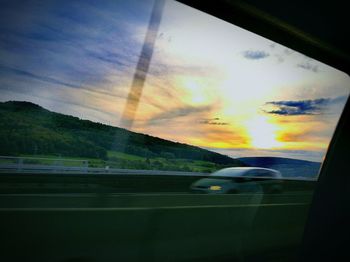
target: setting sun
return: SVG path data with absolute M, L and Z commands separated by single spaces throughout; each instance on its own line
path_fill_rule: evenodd
M 267 118 L 263 116 L 258 116 L 248 121 L 247 124 L 248 134 L 250 135 L 252 147 L 257 148 L 265 149 L 269 149 L 281 146 L 281 143 L 276 140 L 276 134 L 277 126 L 269 122 Z

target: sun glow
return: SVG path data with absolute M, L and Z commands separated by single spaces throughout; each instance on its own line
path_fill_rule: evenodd
M 281 142 L 277 141 L 276 136 L 277 126 L 273 124 L 268 121 L 267 117 L 265 117 L 260 115 L 248 121 L 247 124 L 248 133 L 251 139 L 251 146 L 255 148 L 267 149 L 276 148 L 274 147 L 279 147 L 283 144 Z
M 183 87 L 185 88 L 185 92 L 187 93 L 190 104 L 198 105 L 206 103 L 208 99 L 207 99 L 204 90 L 205 92 L 202 81 L 195 79 L 188 78 L 188 79 L 183 80 Z

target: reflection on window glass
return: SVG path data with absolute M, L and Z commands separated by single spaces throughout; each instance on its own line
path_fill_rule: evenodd
M 224 168 L 261 167 L 279 171 L 283 177 L 316 178 L 339 118 L 349 94 L 349 77 L 342 72 L 279 44 L 174 1 L 50 1 L 35 3 L 11 1 L 3 5 L 0 18 L 0 75 L 1 102 L 0 107 L 0 169 L 4 172 L 51 172 L 114 173 L 129 172 L 145 174 L 208 174 Z

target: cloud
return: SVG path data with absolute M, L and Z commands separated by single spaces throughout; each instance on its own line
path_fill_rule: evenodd
M 48 78 L 44 80 L 58 79 L 62 82 L 77 83 L 81 85 L 83 81 L 88 81 L 90 85 L 94 85 L 102 89 L 101 82 L 107 81 L 111 74 L 118 77 L 119 84 L 123 81 L 121 78 L 131 77 L 137 62 L 140 48 L 142 44 L 135 35 L 144 33 L 149 17 L 147 10 L 136 9 L 131 11 L 136 14 L 130 14 L 130 4 L 116 1 L 104 1 L 103 5 L 93 2 L 83 1 L 79 2 L 63 1 L 53 7 L 49 4 L 40 4 L 34 6 L 29 3 L 13 4 L 6 6 L 6 11 L 0 11 L 0 45 L 1 53 L 0 60 L 2 65 L 27 72 L 26 77 L 42 76 Z M 115 86 L 115 82 L 108 84 Z M 110 4 L 111 8 L 105 8 Z
M 23 70 L 19 69 L 15 69 L 13 68 L 0 65 L 0 69 L 1 69 L 3 73 L 11 73 L 20 76 L 28 77 L 33 79 L 41 81 L 46 82 L 53 84 L 57 84 L 63 86 L 74 88 L 78 88 L 81 86 L 75 84 L 62 81 L 56 79 L 51 77 L 42 76 Z
M 256 50 L 257 51 L 249 50 L 248 50 L 243 52 L 243 56 L 248 59 L 255 60 L 262 59 L 268 57 L 270 54 L 264 51 Z
M 265 113 L 273 114 L 278 115 L 318 115 L 324 113 L 327 108 L 332 105 L 338 104 L 344 104 L 348 96 L 340 96 L 335 98 L 320 98 L 312 100 L 287 101 L 274 101 L 268 102 L 264 105 L 270 105 L 275 108 L 271 110 L 264 110 Z
M 294 53 L 294 51 L 288 48 L 285 48 L 283 52 L 284 52 L 285 55 L 290 55 Z
M 303 63 L 297 64 L 297 67 L 307 70 L 317 73 L 319 70 L 319 69 L 317 65 L 313 65 L 307 62 L 305 63 Z
M 87 55 L 100 61 L 111 64 L 116 67 L 120 68 L 121 67 L 127 67 L 125 68 L 132 66 L 132 62 L 131 64 L 129 59 L 129 61 L 121 56 L 120 54 L 107 51 L 102 52 L 91 51 L 87 51 Z
M 205 113 L 210 111 L 211 110 L 211 106 L 202 106 L 198 107 L 190 106 L 181 106 L 183 107 L 174 108 L 156 115 L 147 121 L 150 125 L 158 124 L 164 121 L 172 120 L 172 119 L 176 118 L 183 117 L 195 114 Z
M 275 54 L 275 56 L 278 62 L 281 63 L 285 61 L 285 60 L 284 56 L 279 54 Z
M 105 97 L 125 99 L 127 97 L 127 93 L 119 91 L 118 93 L 110 91 L 106 89 L 98 89 L 80 84 L 75 84 L 74 82 L 62 81 L 52 77 L 43 76 L 32 72 L 20 69 L 17 69 L 0 65 L 0 76 L 4 78 L 0 82 L 0 90 L 5 90 L 10 88 L 12 92 L 20 94 L 24 92 L 26 93 L 37 94 L 37 95 L 41 93 L 45 90 L 51 92 L 52 96 L 56 96 L 58 91 L 66 88 L 71 89 L 79 90 L 83 93 L 81 94 L 102 95 Z
M 212 118 L 210 119 L 203 119 L 199 121 L 200 124 L 213 125 L 218 125 L 222 126 L 225 125 L 229 125 L 229 123 L 220 121 L 219 122 L 220 118 Z

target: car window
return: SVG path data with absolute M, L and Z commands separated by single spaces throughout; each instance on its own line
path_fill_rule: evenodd
M 247 172 L 247 176 L 262 177 L 273 177 L 273 173 L 269 172 L 270 171 L 256 169 L 254 170 L 250 170 L 252 171 Z
M 259 176 L 266 177 L 274 177 L 277 175 L 274 175 L 274 173 L 264 170 L 262 170 L 259 172 Z
M 167 261 L 170 253 L 174 261 L 212 261 L 227 260 L 268 261 L 272 258 L 295 257 L 300 244 L 313 193 L 323 161 L 350 92 L 349 75 L 335 68 L 290 48 L 178 2 L 169 0 L 93 1 L 76 0 L 24 1 L 4 1 L 0 13 L 0 208 L 5 221 L 0 225 L 3 261 L 26 261 L 29 257 L 36 261 Z M 279 172 L 282 176 L 265 183 L 237 178 L 241 176 L 274 177 L 273 173 L 258 168 L 264 168 Z
M 230 177 L 243 176 L 247 174 L 246 170 L 244 168 L 240 169 L 239 168 L 237 169 L 228 168 L 226 169 L 222 169 L 211 174 L 209 175 L 212 176 L 217 176 Z
M 17 172 L 58 172 L 120 173 L 120 169 L 131 170 L 151 170 L 200 174 L 208 174 L 227 167 L 264 167 L 278 170 L 286 177 L 300 177 L 317 179 L 319 169 L 340 115 L 349 94 L 349 79 L 347 75 L 327 65 L 265 38 L 174 1 L 149 1 L 124 2 L 120 1 L 105 1 L 100 4 L 85 2 L 54 1 L 36 6 L 26 5 L 17 10 L 14 4 L 6 4 L 0 30 L 3 34 L 1 62 L 1 138 L 0 164 L 3 170 Z M 137 171 L 145 174 L 149 171 Z

